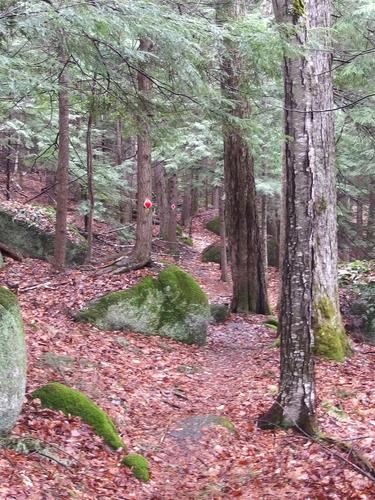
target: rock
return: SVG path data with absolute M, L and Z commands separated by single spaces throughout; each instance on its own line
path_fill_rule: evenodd
M 0 251 L 0 269 L 4 267 L 5 265 L 4 259 L 2 254 Z
M 214 233 L 220 236 L 220 222 L 219 217 L 216 217 L 210 220 L 205 224 L 205 228 Z
M 52 382 L 40 388 L 32 393 L 32 399 L 39 398 L 43 406 L 52 409 L 61 411 L 66 415 L 78 416 L 85 422 L 92 427 L 96 434 L 102 437 L 105 442 L 113 449 L 124 448 L 124 443 L 118 434 L 114 424 L 107 414 L 91 400 L 81 393 L 62 384 L 56 382 Z
M 176 266 L 170 266 L 159 273 L 157 278 L 146 277 L 134 287 L 121 291 L 109 293 L 91 303 L 87 307 L 76 314 L 76 320 L 91 323 L 103 330 L 128 330 L 149 335 L 157 335 L 170 338 L 185 343 L 203 345 L 206 340 L 207 326 L 210 315 L 209 303 L 206 296 L 197 283 L 191 276 Z
M 229 432 L 233 433 L 237 432 L 234 425 L 226 416 L 210 415 L 195 415 L 180 420 L 176 422 L 169 432 L 171 436 L 178 440 L 186 440 L 184 439 L 199 440 L 202 436 L 202 429 L 213 426 L 220 426 L 226 428 Z
M 6 288 L 0 287 L 0 435 L 6 435 L 11 431 L 21 411 L 22 406 L 25 394 L 26 378 L 26 349 L 21 314 L 16 296 Z
M 215 323 L 221 323 L 227 320 L 230 316 L 230 311 L 229 304 L 218 304 L 212 303 L 211 305 L 210 303 L 210 307 L 212 322 Z
M 349 309 L 350 314 L 353 316 L 352 321 L 360 331 L 363 337 L 363 339 L 371 343 L 375 344 L 375 283 L 370 283 L 368 284 L 363 284 L 359 285 L 355 288 L 356 296 L 356 300 L 353 301 Z
M 0 204 L 0 241 L 5 244 L 9 245 L 11 243 L 12 248 L 24 256 L 43 260 L 52 261 L 54 253 L 54 229 L 56 214 L 53 208 L 37 206 L 25 205 L 15 202 L 6 202 L 2 201 Z M 87 249 L 87 245 L 85 240 L 74 226 L 68 225 L 68 234 L 66 256 L 66 265 L 83 264 Z
M 205 248 L 202 253 L 201 260 L 202 258 L 202 262 L 212 262 L 216 263 L 221 264 L 221 245 L 217 243 L 213 243 Z M 227 247 L 227 258 L 229 261 L 229 252 Z

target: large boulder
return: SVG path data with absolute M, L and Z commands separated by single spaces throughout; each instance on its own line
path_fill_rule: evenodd
M 375 344 L 375 283 L 371 283 L 367 284 L 362 284 L 355 287 L 355 297 L 350 306 L 351 324 L 354 328 L 359 330 L 364 340 L 369 342 Z
M 195 280 L 188 274 L 176 266 L 170 266 L 159 273 L 156 279 L 146 277 L 134 287 L 121 291 L 109 293 L 91 303 L 84 309 L 77 313 L 76 320 L 91 323 L 104 330 L 128 330 L 149 335 L 157 335 L 170 338 L 185 343 L 203 345 L 206 339 L 207 325 L 210 318 L 210 309 L 207 298 Z
M 55 239 L 54 234 L 56 214 L 54 209 L 40 206 L 25 205 L 15 202 L 6 202 L 2 201 L 0 204 L 0 241 L 26 257 L 36 258 L 49 261 L 52 261 L 54 253 L 54 243 Z M 66 260 L 67 265 L 83 263 L 87 249 L 87 243 L 74 226 L 68 225 Z
M 0 287 L 0 435 L 6 435 L 11 431 L 20 413 L 25 394 L 26 378 L 26 349 L 20 310 L 16 296 L 4 287 Z
M 210 220 L 205 224 L 205 228 L 214 233 L 217 235 L 220 235 L 220 222 L 219 217 L 214 217 L 214 218 Z

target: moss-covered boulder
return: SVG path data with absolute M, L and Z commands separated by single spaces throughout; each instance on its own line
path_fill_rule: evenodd
M 126 290 L 110 293 L 89 304 L 86 308 L 77 313 L 76 320 L 91 323 L 104 330 L 129 330 L 149 335 L 157 335 L 170 338 L 185 343 L 203 345 L 206 339 L 207 326 L 210 315 L 210 310 L 207 298 L 196 281 L 188 274 L 176 266 L 170 266 L 159 273 L 156 279 L 147 277 L 135 286 Z
M 230 309 L 229 304 L 225 304 L 211 303 L 210 306 L 211 318 L 211 322 L 214 323 L 221 323 L 229 319 L 230 315 Z
M 216 235 L 220 235 L 220 222 L 219 217 L 215 217 L 207 222 L 205 225 L 206 229 L 216 234 Z
M 134 454 L 129 454 L 122 459 L 121 463 L 132 470 L 133 473 L 136 478 L 143 482 L 148 482 L 150 478 L 149 467 L 148 461 L 140 454 L 132 453 Z
M 6 435 L 11 431 L 20 413 L 25 394 L 26 378 L 26 349 L 20 310 L 16 296 L 6 288 L 0 287 L 0 435 Z
M 2 201 L 0 204 L 0 241 L 9 246 L 24 256 L 43 260 L 52 261 L 54 253 L 54 235 L 56 214 L 54 209 L 39 206 L 25 205 L 15 202 L 8 202 Z M 85 240 L 74 226 L 69 225 L 67 236 L 66 265 L 83 264 L 87 249 L 87 245 Z
M 95 433 L 103 438 L 104 441 L 113 449 L 125 448 L 124 444 L 117 431 L 114 424 L 107 414 L 98 406 L 92 401 L 80 392 L 57 382 L 52 382 L 43 386 L 32 393 L 32 399 L 39 398 L 43 406 L 52 409 L 61 411 L 67 415 L 78 416 L 85 422 L 92 427 Z

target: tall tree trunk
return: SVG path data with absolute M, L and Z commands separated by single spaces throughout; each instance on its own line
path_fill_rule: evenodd
M 267 282 L 268 257 L 268 247 L 267 249 L 268 244 L 267 223 L 267 196 L 263 193 L 260 198 L 260 222 L 261 234 L 262 250 L 265 274 L 266 284 Z
M 90 109 L 88 117 L 87 129 L 86 136 L 86 158 L 87 180 L 87 193 L 88 209 L 86 222 L 87 240 L 87 251 L 85 259 L 86 264 L 90 262 L 92 257 L 93 231 L 93 222 L 95 198 L 94 195 L 93 163 L 92 137 L 93 115 L 93 111 L 94 110 Z
M 242 94 L 242 90 L 244 70 L 239 49 L 233 45 L 233 39 L 225 39 L 225 53 L 221 59 L 221 78 L 222 90 L 224 97 L 232 102 L 232 106 L 229 112 L 231 116 L 226 119 L 223 125 L 224 145 L 224 163 L 226 203 L 227 231 L 231 253 L 233 292 L 231 307 L 233 312 L 255 312 L 264 314 L 269 312 L 267 300 L 264 264 L 262 255 L 259 226 L 257 217 L 253 159 L 239 122 L 249 117 L 250 111 L 249 106 Z M 243 0 L 230 0 L 225 3 L 217 3 L 217 23 L 222 24 L 232 20 L 241 19 L 245 14 Z
M 142 114 L 139 119 L 139 128 L 137 138 L 137 216 L 136 239 L 135 245 L 131 255 L 131 261 L 137 266 L 143 266 L 150 262 L 151 258 L 152 224 L 152 210 L 144 207 L 144 201 L 152 198 L 152 180 L 151 157 L 151 145 L 149 119 L 147 112 L 149 105 L 148 101 L 150 94 L 152 84 L 148 77 L 142 72 L 138 72 L 137 78 L 140 103 Z M 143 52 L 149 52 L 152 47 L 152 43 L 149 39 L 143 38 L 140 41 L 139 50 Z
M 315 352 L 324 356 L 339 361 L 344 361 L 348 348 L 348 343 L 342 322 L 339 304 L 337 269 L 337 223 L 336 200 L 335 147 L 333 114 L 330 110 L 323 112 L 312 112 L 312 141 L 310 147 L 314 153 L 314 232 L 313 315 L 313 326 L 315 338 Z M 305 2 L 307 15 L 310 23 L 310 29 L 320 32 L 322 40 L 326 50 L 316 50 L 311 53 L 312 65 L 312 110 L 329 110 L 333 108 L 332 71 L 332 54 L 327 51 L 330 41 L 328 31 L 331 25 L 331 7 L 330 0 L 309 0 Z
M 225 192 L 223 188 L 219 188 L 219 210 L 220 232 L 220 252 L 221 260 L 220 258 L 221 268 L 221 281 L 226 282 L 228 281 L 228 274 L 227 251 L 226 231 L 225 218 Z
M 189 228 L 191 223 L 191 190 L 192 192 L 191 183 L 191 172 L 188 172 L 185 177 L 185 183 L 183 197 L 183 201 L 181 217 L 181 225 L 186 228 Z
M 177 236 L 176 232 L 177 224 L 176 214 L 177 200 L 177 173 L 173 173 L 169 175 L 167 184 L 168 200 L 168 220 L 167 241 L 173 245 L 177 244 Z
M 279 330 L 281 338 L 280 364 L 281 368 L 279 394 L 271 409 L 259 418 L 258 424 L 261 428 L 292 427 L 309 434 L 314 433 L 315 423 L 315 384 L 313 355 L 314 337 L 312 333 L 313 254 L 313 199 L 314 155 L 311 147 L 313 128 L 311 108 L 312 97 L 311 82 L 311 63 L 305 56 L 284 57 L 284 107 L 285 157 L 285 198 L 284 202 L 285 214 L 285 245 L 283 255 L 281 308 L 279 318 Z M 297 10 L 294 0 L 274 0 L 275 16 L 279 23 L 293 25 L 293 31 L 289 29 L 289 36 L 299 50 L 304 47 L 307 39 L 308 21 L 303 12 L 303 3 Z
M 368 220 L 366 228 L 367 252 L 370 258 L 375 258 L 375 180 L 373 177 L 369 184 L 369 209 Z
M 165 169 L 162 163 L 158 163 L 155 169 L 155 188 L 157 199 L 159 222 L 159 237 L 164 240 L 168 240 L 168 228 L 169 210 L 167 188 L 166 176 Z
M 66 67 L 61 72 L 59 78 L 59 93 L 58 97 L 59 105 L 59 138 L 58 165 L 56 175 L 56 200 L 57 204 L 56 213 L 55 237 L 54 258 L 54 264 L 57 269 L 62 270 L 65 264 L 67 233 L 67 217 L 68 195 L 69 156 L 69 106 L 68 83 L 68 77 Z M 64 66 L 67 62 L 63 60 Z

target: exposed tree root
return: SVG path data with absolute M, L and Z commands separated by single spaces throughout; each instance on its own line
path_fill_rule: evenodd
M 125 273 L 131 271 L 140 269 L 150 265 L 152 259 L 143 260 L 139 261 L 133 260 L 130 258 L 123 258 L 111 266 L 108 270 L 111 274 L 116 275 Z
M 77 462 L 74 458 L 68 459 L 61 457 L 58 451 L 67 455 L 67 453 L 55 447 L 55 446 L 44 443 L 40 440 L 29 437 L 0 437 L 0 449 L 9 449 L 22 454 L 36 453 L 65 467 L 69 467 L 76 464 Z
M 23 261 L 23 257 L 21 253 L 20 253 L 8 246 L 0 242 L 0 249 L 1 251 L 15 260 L 22 262 Z

